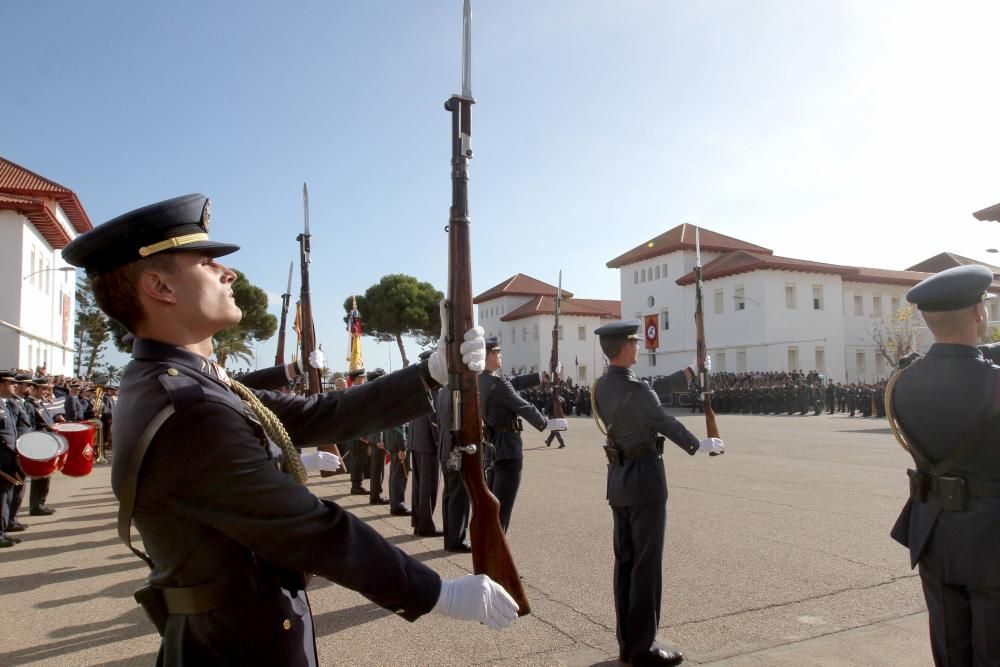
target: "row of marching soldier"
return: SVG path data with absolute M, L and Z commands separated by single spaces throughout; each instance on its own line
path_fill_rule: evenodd
M 16 534 L 27 530 L 28 525 L 18 520 L 27 487 L 30 516 L 47 516 L 55 513 L 47 504 L 52 474 L 55 470 L 56 460 L 51 468 L 46 465 L 51 456 L 47 453 L 41 457 L 32 453 L 30 442 L 33 434 L 50 432 L 57 429 L 56 425 L 93 420 L 101 432 L 109 433 L 117 393 L 113 388 L 95 396 L 93 387 L 76 380 L 59 379 L 58 383 L 44 376 L 37 377 L 14 370 L 0 370 L 0 548 L 10 548 L 22 541 Z M 44 467 L 40 470 L 32 467 L 38 457 Z M 95 425 L 88 425 L 80 428 L 92 433 Z M 58 463 L 66 463 L 68 451 Z M 89 466 L 81 474 L 89 472 Z

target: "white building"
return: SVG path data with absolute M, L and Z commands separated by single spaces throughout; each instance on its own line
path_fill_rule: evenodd
M 75 194 L 67 188 L 0 157 L 0 283 L 8 288 L 0 291 L 0 368 L 19 368 L 32 370 L 43 365 L 50 374 L 73 374 L 74 357 L 75 289 L 75 270 L 62 260 L 60 250 L 78 235 L 92 228 L 90 220 Z
M 703 303 L 706 339 L 715 372 L 814 370 L 839 382 L 872 381 L 887 377 L 891 369 L 871 335 L 877 319 L 892 317 L 905 304 L 906 291 L 931 273 L 910 270 L 902 271 L 843 266 L 777 256 L 771 250 L 701 228 L 700 233 L 703 270 Z M 695 228 L 684 223 L 606 263 L 620 271 L 623 317 L 644 319 L 653 315 L 659 330 L 657 346 L 643 349 L 635 371 L 641 376 L 670 373 L 688 364 L 695 354 Z M 945 254 L 942 266 L 931 271 L 973 261 Z M 991 304 L 990 320 L 997 320 L 996 302 Z
M 504 373 L 547 372 L 552 349 L 552 330 L 554 326 L 556 287 L 519 273 L 474 298 L 473 303 L 478 305 L 477 320 L 489 336 L 496 336 L 503 348 Z M 621 315 L 621 305 L 619 301 L 574 298 L 571 292 L 563 289 L 558 334 L 559 359 L 563 369 L 562 376 L 584 384 L 591 382 L 604 371 L 604 358 L 593 332 L 605 321 L 619 319 Z

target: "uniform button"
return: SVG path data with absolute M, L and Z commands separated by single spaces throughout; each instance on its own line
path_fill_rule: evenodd
M 168 368 L 166 372 L 167 374 L 171 376 L 175 376 L 179 375 L 179 371 L 177 369 L 173 368 Z
M 286 619 L 285 619 L 282 625 L 283 629 L 287 631 L 288 630 L 290 630 L 292 625 L 290 620 Z

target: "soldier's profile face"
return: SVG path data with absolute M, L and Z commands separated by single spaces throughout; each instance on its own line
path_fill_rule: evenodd
M 214 332 L 235 324 L 241 320 L 243 314 L 236 304 L 232 287 L 236 274 L 207 254 L 196 252 L 176 252 L 175 271 L 165 275 L 176 297 L 176 316 L 182 319 L 194 329 L 203 328 L 210 324 Z

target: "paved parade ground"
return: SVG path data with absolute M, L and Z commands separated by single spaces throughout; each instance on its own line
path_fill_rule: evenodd
M 907 551 L 887 536 L 906 495 L 908 457 L 893 440 L 885 420 L 824 416 L 719 416 L 719 426 L 728 448 L 724 457 L 689 456 L 668 443 L 668 519 L 661 642 L 684 650 L 687 665 L 906 665 L 932 665 L 919 579 L 908 567 Z M 612 594 L 611 514 L 604 498 L 605 465 L 601 439 L 591 419 L 573 418 L 565 449 L 545 448 L 542 434 L 526 432 L 524 478 L 508 535 L 534 611 L 503 633 L 430 615 L 410 624 L 349 591 L 317 578 L 309 587 L 322 664 L 393 665 L 617 665 Z M 29 527 L 18 546 L 0 551 L 0 597 L 5 629 L 0 638 L 0 665 L 145 665 L 153 663 L 159 640 L 131 597 L 147 570 L 116 538 L 116 504 L 109 486 L 109 466 L 100 466 L 85 478 L 55 477 L 49 503 L 58 512 L 51 517 L 23 517 Z M 370 507 L 366 497 L 350 496 L 347 476 L 316 478 L 309 484 L 315 493 L 343 504 L 393 542 L 448 578 L 470 572 L 471 556 L 444 552 L 440 539 L 413 538 L 408 517 L 389 517 L 386 506 Z M 677 413 L 695 433 L 704 433 L 704 419 Z

